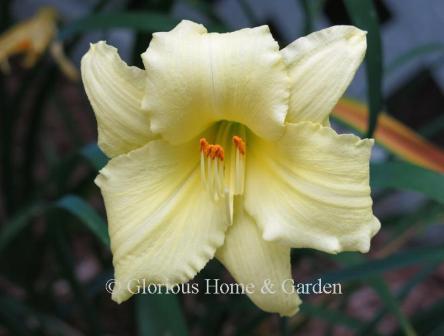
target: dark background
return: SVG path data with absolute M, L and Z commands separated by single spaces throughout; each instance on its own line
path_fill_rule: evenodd
M 66 79 L 49 55 L 44 55 L 33 69 L 23 69 L 20 56 L 11 58 L 11 74 L 0 74 L 1 143 L 0 246 L 0 335 L 279 335 L 405 335 L 444 335 L 444 210 L 443 205 L 444 179 L 442 174 L 428 175 L 422 171 L 409 174 L 401 169 L 398 175 L 410 191 L 391 188 L 374 188 L 375 212 L 384 226 L 373 242 L 372 251 L 367 255 L 348 253 L 332 256 L 312 250 L 294 250 L 292 254 L 293 275 L 301 282 L 321 277 L 341 282 L 344 296 L 305 295 L 301 312 L 289 320 L 261 312 L 244 296 L 191 295 L 163 296 L 139 295 L 120 305 L 113 302 L 104 285 L 113 275 L 103 203 L 98 188 L 92 183 L 98 170 L 107 160 L 96 146 L 96 122 L 81 83 Z M 315 1 L 304 0 L 255 1 L 226 0 L 214 1 L 183 0 L 81 1 L 1 1 L 0 29 L 3 33 L 18 23 L 32 16 L 39 7 L 50 4 L 61 13 L 58 39 L 63 42 L 66 52 L 77 67 L 90 42 L 104 39 L 118 48 L 121 55 L 128 63 L 141 66 L 140 54 L 148 47 L 151 29 L 138 29 L 124 14 L 130 12 L 147 16 L 144 22 L 163 30 L 184 17 L 224 31 L 267 23 L 282 47 L 302 35 L 334 24 L 351 24 L 356 20 L 341 0 Z M 383 0 L 370 2 L 377 14 L 383 53 L 379 61 L 383 64 L 384 74 L 379 90 L 383 99 L 381 106 L 390 114 L 439 147 L 444 145 L 444 33 L 444 2 L 439 0 Z M 347 94 L 365 103 L 369 98 L 365 68 L 361 67 Z M 219 278 L 226 282 L 233 281 L 218 261 L 213 261 L 193 280 L 200 283 L 206 278 Z M 398 156 L 376 145 L 373 155 L 375 163 L 399 162 Z M 79 21 L 100 14 L 92 19 L 94 25 L 70 33 Z M 105 25 L 100 22 L 108 16 L 113 18 Z

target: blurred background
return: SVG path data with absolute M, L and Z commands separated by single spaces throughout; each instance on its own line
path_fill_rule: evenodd
M 444 34 L 444 2 L 440 0 L 278 0 L 274 1 L 260 0 L 58 0 L 1 0 L 0 5 L 0 160 L 0 335 L 435 335 L 444 335 Z M 336 24 L 353 24 L 368 31 L 368 50 L 365 62 L 344 98 L 332 113 L 332 125 L 337 131 L 375 137 L 377 142 L 372 156 L 371 175 L 375 211 L 383 227 L 374 240 L 369 254 L 342 253 L 335 256 L 307 249 L 293 250 L 292 255 L 293 274 L 297 282 L 309 282 L 317 278 L 342 284 L 343 295 L 304 295 L 300 313 L 289 320 L 262 312 L 243 295 L 139 295 L 120 305 L 112 301 L 104 285 L 113 275 L 105 213 L 100 192 L 92 181 L 107 159 L 97 146 L 96 121 L 78 76 L 80 59 L 93 41 L 105 40 L 118 48 L 121 56 L 130 64 L 142 67 L 140 54 L 146 50 L 153 32 L 169 30 L 183 18 L 203 23 L 212 31 L 231 31 L 244 27 L 268 24 L 281 47 L 310 32 Z M 206 278 L 219 278 L 226 282 L 233 280 L 217 261 L 211 261 L 194 281 L 200 283 Z M 52 6 L 58 15 L 35 15 L 44 6 Z

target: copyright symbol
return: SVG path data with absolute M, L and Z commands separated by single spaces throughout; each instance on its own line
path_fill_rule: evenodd
M 105 289 L 108 293 L 112 293 L 113 292 L 113 288 L 117 285 L 117 281 L 114 279 L 110 279 L 108 280 L 107 280 L 105 285 Z

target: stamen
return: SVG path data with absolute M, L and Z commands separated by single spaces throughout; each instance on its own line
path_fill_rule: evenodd
M 222 146 L 218 145 L 209 144 L 205 137 L 200 140 L 200 151 L 201 149 L 200 159 L 201 179 L 204 186 L 217 201 L 220 198 L 224 197 L 224 150 Z
M 205 138 L 201 138 L 199 142 L 200 142 L 200 144 L 201 152 L 205 152 L 205 154 L 207 150 L 209 145 L 207 140 Z
M 232 139 L 234 144 L 240 152 L 241 154 L 245 155 L 246 151 L 246 144 L 240 136 L 233 136 L 233 138 Z
M 207 189 L 212 197 L 216 200 L 223 198 L 228 194 L 228 199 L 232 200 L 234 195 L 241 195 L 244 190 L 246 151 L 246 144 L 244 140 L 241 136 L 235 135 L 231 137 L 231 144 L 229 133 L 225 132 L 224 136 L 219 136 L 215 138 L 230 149 L 227 158 L 227 171 L 225 164 L 226 159 L 224 147 L 218 144 L 210 144 L 205 138 L 201 138 L 199 142 L 200 146 L 200 161 L 201 178 L 203 186 Z
M 204 186 L 206 187 L 207 183 L 207 179 L 205 167 L 205 157 L 207 154 L 209 144 L 205 138 L 201 138 L 200 141 L 201 154 L 200 155 L 200 164 L 201 176 L 201 180 Z
M 233 136 L 232 140 L 234 145 L 236 149 L 235 158 L 234 173 L 234 183 L 233 188 L 234 194 L 242 194 L 244 190 L 245 170 L 245 164 L 246 144 L 244 140 L 239 136 Z

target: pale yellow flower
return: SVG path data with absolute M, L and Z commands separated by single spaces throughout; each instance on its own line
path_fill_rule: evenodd
M 291 279 L 290 248 L 313 248 L 330 253 L 345 251 L 368 252 L 371 238 L 379 229 L 380 223 L 373 215 L 369 184 L 369 160 L 373 140 L 362 140 L 353 135 L 339 135 L 327 125 L 329 113 L 345 90 L 362 60 L 366 47 L 365 32 L 351 26 L 335 26 L 299 39 L 280 51 L 266 25 L 225 34 L 208 33 L 203 26 L 189 21 L 183 21 L 171 31 L 154 34 L 149 48 L 142 56 L 146 70 L 127 66 L 119 57 L 116 49 L 103 42 L 91 45 L 90 51 L 83 57 L 81 70 L 84 84 L 98 121 L 99 146 L 112 159 L 95 180 L 105 198 L 116 278 L 121 285 L 141 278 L 150 283 L 172 285 L 189 281 L 216 255 L 239 283 L 254 283 L 256 290 L 249 298 L 263 310 L 289 316 L 297 312 L 300 301 L 296 294 L 286 294 L 280 285 L 287 279 Z M 128 300 L 134 288 L 120 285 L 114 289 L 112 297 L 117 302 Z M 267 279 L 274 285 L 275 294 L 262 294 L 260 288 Z
M 63 52 L 62 45 L 55 39 L 57 31 L 57 22 L 58 14 L 54 8 L 50 7 L 41 7 L 33 17 L 14 26 L 9 30 L 0 35 L 0 66 L 3 71 L 9 71 L 9 66 L 8 59 L 13 56 L 19 54 L 24 54 L 23 66 L 26 68 L 32 68 L 45 51 L 49 48 L 51 54 L 64 74 L 69 78 L 73 80 L 78 79 L 78 72 L 75 67 Z

